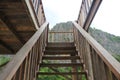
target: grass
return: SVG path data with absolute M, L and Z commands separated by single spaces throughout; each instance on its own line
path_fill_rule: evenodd
M 0 56 L 0 67 L 1 67 L 10 61 L 10 58 L 5 56 Z
M 116 60 L 120 62 L 120 55 L 113 55 L 116 59 Z

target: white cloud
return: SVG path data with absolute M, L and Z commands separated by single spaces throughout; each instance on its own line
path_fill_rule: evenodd
M 43 0 L 43 4 L 45 12 L 46 17 L 49 23 L 50 23 L 50 27 L 51 27 L 57 23 L 62 22 L 71 21 L 69 20 L 73 21 L 78 19 L 77 18 L 78 16 L 81 3 L 81 0 Z M 120 32 L 119 30 L 120 24 L 119 20 L 120 22 L 119 18 L 120 20 L 120 0 L 103 0 L 101 5 L 100 6 L 100 7 L 95 18 L 94 19 L 93 23 L 91 24 L 97 28 L 110 33 L 120 36 Z
M 43 4 L 45 12 L 46 17 L 48 21 L 51 25 L 50 27 L 51 27 L 57 23 L 62 22 L 70 21 L 77 20 L 78 15 L 81 3 L 81 0 L 43 0 Z
M 110 33 L 113 34 L 118 35 L 116 36 L 120 36 L 120 31 L 119 30 L 120 24 L 119 20 L 120 22 L 119 18 L 120 20 L 120 8 L 119 10 L 120 6 L 119 3 L 120 5 L 120 0 L 103 0 L 101 5 L 97 13 L 97 15 L 96 15 L 92 24 L 94 26 L 97 28 Z

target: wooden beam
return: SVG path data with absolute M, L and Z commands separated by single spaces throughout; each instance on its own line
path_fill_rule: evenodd
M 75 75 L 78 74 L 76 75 L 86 74 L 86 72 L 37 72 L 37 75 Z
M 11 23 L 10 22 L 8 18 L 0 13 L 0 18 L 1 18 L 0 22 L 1 20 L 3 24 L 6 25 L 6 26 L 13 34 L 20 42 L 22 44 L 26 43 L 25 42 L 16 31 L 13 27 L 15 26 Z
M 4 42 L 5 41 L 0 40 L 0 44 L 12 53 L 16 52 L 8 45 Z
M 69 54 L 67 55 L 73 54 L 77 54 L 78 52 L 74 50 L 53 50 L 55 51 L 51 50 L 46 50 L 44 53 L 44 54 L 49 55 L 60 55 Z
M 88 14 L 87 13 L 87 17 L 84 23 L 83 27 L 87 32 L 88 30 L 90 25 L 99 7 L 102 1 L 103 0 L 93 0 L 91 7 Z
M 71 46 L 66 47 L 68 46 L 64 47 L 66 46 L 60 46 L 62 47 L 58 46 L 53 47 L 55 46 L 50 47 L 48 46 L 47 45 L 46 50 L 76 50 L 76 47 L 75 46 L 71 47 L 73 46 L 69 47 Z
M 76 59 L 74 60 L 79 59 L 81 58 L 78 56 L 43 56 L 43 59 L 46 60 L 67 60 Z
M 78 66 L 78 67 L 83 65 L 83 63 L 44 63 L 40 64 L 40 67 L 73 67 Z
M 42 33 L 45 29 L 48 24 L 46 21 L 38 30 L 29 40 L 16 54 L 13 58 L 6 66 L 7 67 L 3 69 L 2 72 L 1 74 L 0 72 L 0 80 L 11 80 L 15 74 L 17 70 L 18 70 L 20 66 L 23 62 L 25 59 L 28 54 L 29 56 L 29 53 L 32 48 L 35 44 L 36 42 L 40 37 Z

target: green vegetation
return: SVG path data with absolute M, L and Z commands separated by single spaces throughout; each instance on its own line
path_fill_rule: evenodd
M 110 34 L 106 32 L 104 32 L 100 30 L 94 28 L 91 28 L 90 27 L 89 32 L 93 38 L 97 40 L 98 42 L 99 43 L 110 53 L 119 61 L 120 61 L 120 37 L 118 36 L 116 36 L 112 34 Z
M 10 61 L 10 58 L 5 56 L 0 56 L 0 67 L 4 65 Z
M 66 78 L 62 77 L 64 76 L 56 75 L 49 75 L 51 76 L 45 75 L 41 75 L 43 76 L 38 76 L 38 80 L 66 80 Z M 45 67 L 46 68 L 42 68 L 41 67 L 40 72 L 55 72 L 49 68 Z
M 120 55 L 113 55 L 116 59 L 120 62 Z
M 36 80 L 72 80 L 72 76 L 70 75 L 38 75 L 38 79 Z M 70 67 L 51 67 L 47 68 L 49 67 L 43 67 L 45 68 L 40 68 L 40 70 L 38 71 L 43 72 L 71 72 L 72 70 L 72 68 Z M 51 63 L 51 61 L 45 60 L 44 59 L 43 63 Z M 56 63 L 57 62 L 58 63 L 62 61 L 58 60 L 56 61 L 52 61 L 52 63 Z M 86 80 L 85 75 L 82 75 L 82 80 Z M 80 72 L 82 68 L 80 67 L 76 69 L 79 71 Z
M 39 75 L 37 80 L 66 80 L 66 77 L 67 77 L 67 80 L 69 79 L 70 80 L 71 80 L 72 76 L 67 75 L 67 76 L 65 77 L 60 75 L 49 75 L 51 76 L 45 75 Z M 50 69 L 51 68 L 46 67 L 45 68 L 41 68 L 40 71 L 41 72 L 53 72 L 57 71 L 62 72 L 71 72 L 72 67 L 71 69 L 71 67 L 67 67 L 55 68 L 54 67 Z M 86 80 L 85 75 L 82 75 L 82 80 Z
M 114 35 L 103 31 L 95 28 L 89 28 L 89 32 L 94 39 L 96 39 L 96 41 L 102 45 L 110 54 L 114 55 L 114 56 L 119 62 L 120 50 L 120 36 L 116 36 Z M 55 25 L 51 30 L 56 31 L 65 31 L 63 32 L 68 31 L 72 31 L 73 27 L 72 23 L 70 22 L 66 22 L 68 23 L 60 23 Z M 67 39 L 71 39 L 72 36 L 67 37 L 69 36 L 65 37 L 63 37 L 63 41 L 70 41 Z M 58 37 L 58 36 L 56 35 L 55 37 L 57 41 Z

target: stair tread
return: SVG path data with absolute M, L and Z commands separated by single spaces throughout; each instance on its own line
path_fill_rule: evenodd
M 68 46 L 70 47 L 60 46 L 54 46 L 50 47 L 48 46 L 47 45 L 46 50 L 76 50 L 76 47 L 73 46 L 73 47 Z
M 41 62 L 40 67 L 72 67 L 79 66 L 77 67 L 82 66 L 83 66 L 83 63 L 42 63 Z
M 71 75 L 78 74 L 76 75 L 81 74 L 86 74 L 86 72 L 37 72 L 37 75 Z
M 43 59 L 48 60 L 67 60 L 76 59 L 80 59 L 80 57 L 78 56 L 43 56 Z
M 75 50 L 46 50 L 45 52 L 44 50 L 44 54 L 70 54 L 77 53 L 77 51 Z
M 45 50 L 45 52 L 59 52 L 57 51 L 64 52 L 78 52 L 75 50 Z
M 73 46 L 74 46 L 74 43 L 66 42 L 57 42 L 55 43 L 48 43 L 47 46 L 51 47 L 53 47 L 51 46 L 56 47 L 54 46 L 59 47 L 57 46 L 61 47 L 59 46 L 63 47 L 61 46 L 66 47 L 70 46 L 68 47 Z

